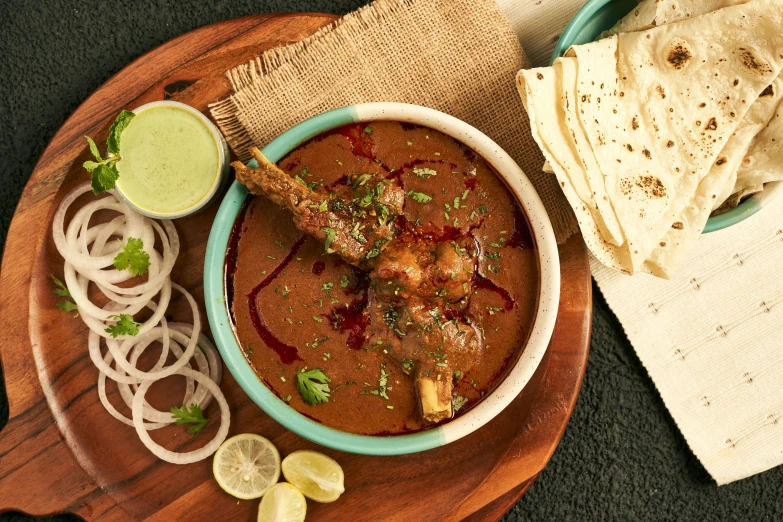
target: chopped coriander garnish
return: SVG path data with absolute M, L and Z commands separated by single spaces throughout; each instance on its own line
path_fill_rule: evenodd
M 366 174 L 362 174 L 352 183 L 351 188 L 354 189 L 358 188 L 360 186 L 364 186 L 367 181 L 373 177 L 373 174 L 365 173 Z
M 332 228 L 326 227 L 321 230 L 327 234 L 327 236 L 324 242 L 324 245 L 326 253 L 332 253 L 335 251 L 330 248 L 333 241 L 336 235 L 336 231 Z
M 75 312 L 74 317 L 78 316 L 78 308 L 72 300 L 72 296 L 66 285 L 60 280 L 53 275 L 50 275 L 56 287 L 52 290 L 56 296 L 66 298 L 66 299 L 55 304 L 57 307 L 66 312 Z
M 436 176 L 437 172 L 433 169 L 427 168 L 413 167 L 413 173 L 422 179 L 426 179 L 429 177 Z
M 484 205 L 480 205 L 478 208 L 479 212 L 480 212 L 483 214 L 487 214 L 488 212 L 488 210 L 486 206 Z
M 421 204 L 425 204 L 432 200 L 432 197 L 426 194 L 419 192 L 409 191 L 406 195 L 413 198 L 417 202 Z
M 495 260 L 499 258 L 501 254 L 498 252 L 485 252 L 484 255 L 485 258 Z
M 372 129 L 368 124 L 363 130 L 364 133 L 368 135 L 372 135 Z
M 293 396 L 289 395 L 281 399 L 287 403 L 293 398 L 291 397 Z
M 346 288 L 350 285 L 350 281 L 348 277 L 344 275 L 343 275 L 341 279 L 341 283 L 340 283 L 342 288 Z
M 315 321 L 319 323 L 322 323 L 323 321 L 323 319 L 317 316 L 313 315 L 312 318 Z
M 307 404 L 314 405 L 321 403 L 328 402 L 330 391 L 328 383 L 331 381 L 320 368 L 315 368 L 306 371 L 304 368 L 296 373 L 297 382 L 298 388 L 303 399 Z
M 141 239 L 130 237 L 125 245 L 120 242 L 122 249 L 114 258 L 114 267 L 118 270 L 128 270 L 132 276 L 138 276 L 146 274 L 150 263 L 150 258 L 148 253 L 143 250 L 144 245 Z
M 330 290 L 335 285 L 331 282 L 327 282 L 322 285 L 321 290 L 326 291 Z
M 78 317 L 78 308 L 75 303 L 69 300 L 61 301 L 55 304 L 60 309 L 68 313 L 74 312 L 74 317 Z
M 488 269 L 492 272 L 496 274 L 499 274 L 500 272 L 500 265 L 488 265 Z
M 188 434 L 196 434 L 202 431 L 209 421 L 210 419 L 204 417 L 202 409 L 197 404 L 191 404 L 190 409 L 185 405 L 178 407 L 172 406 L 170 410 L 171 415 L 177 425 L 194 424 L 187 429 Z
M 461 396 L 457 396 L 454 400 L 454 412 L 458 411 L 463 407 L 464 407 L 468 400 L 467 398 Z
M 462 378 L 463 374 L 464 373 L 458 370 L 455 370 L 453 376 L 455 380 L 458 380 Z
M 107 318 L 117 320 L 116 324 L 112 325 L 105 329 L 105 332 L 110 334 L 113 339 L 121 335 L 125 335 L 134 336 L 138 334 L 139 330 L 139 323 L 135 322 L 130 314 L 122 314 L 118 315 L 111 315 Z

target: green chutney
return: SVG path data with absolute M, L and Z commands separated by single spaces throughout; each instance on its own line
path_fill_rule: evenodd
M 121 160 L 116 163 L 120 176 L 116 184 L 124 196 L 138 207 L 155 214 L 173 214 L 193 207 L 206 197 L 220 176 L 219 166 L 220 156 L 217 141 L 207 125 L 195 115 L 181 108 L 166 105 L 149 107 L 138 112 L 121 135 L 120 150 Z

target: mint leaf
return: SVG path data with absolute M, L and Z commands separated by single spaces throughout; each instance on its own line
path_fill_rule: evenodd
M 134 112 L 123 110 L 117 117 L 112 125 L 111 124 L 109 135 L 106 142 L 108 151 L 113 154 L 120 154 L 120 138 L 121 134 L 135 116 Z
M 96 144 L 95 143 L 89 136 L 85 136 L 88 142 L 90 151 L 93 155 L 97 161 L 101 162 L 103 159 L 100 155 L 99 151 Z
M 91 173 L 97 168 L 101 165 L 103 165 L 103 163 L 99 163 L 91 161 L 88 160 L 83 163 L 83 167 L 89 172 Z
M 126 245 L 123 246 L 123 250 L 117 254 L 114 260 L 115 269 L 122 270 L 128 269 L 132 276 L 138 276 L 146 274 L 150 263 L 149 254 L 143 250 L 143 243 L 141 239 L 129 237 Z
M 140 324 L 134 321 L 131 315 L 127 314 L 122 314 L 118 315 L 111 315 L 107 318 L 117 320 L 117 323 L 105 329 L 105 332 L 110 334 L 113 339 L 121 335 L 125 335 L 134 336 L 138 334 Z
M 114 188 L 116 181 L 119 177 L 119 173 L 114 162 L 110 164 L 99 164 L 92 172 L 92 180 L 91 184 L 94 194 L 98 194 Z

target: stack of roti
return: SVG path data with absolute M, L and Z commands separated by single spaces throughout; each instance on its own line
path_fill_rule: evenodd
M 666 279 L 677 269 L 686 250 L 698 237 L 712 211 L 736 205 L 743 197 L 763 189 L 764 183 L 783 180 L 783 9 L 783 0 L 646 0 L 597 42 L 572 47 L 550 67 L 519 71 L 517 85 L 530 118 L 533 136 L 577 216 L 585 240 L 593 255 L 606 266 L 630 274 L 644 271 Z

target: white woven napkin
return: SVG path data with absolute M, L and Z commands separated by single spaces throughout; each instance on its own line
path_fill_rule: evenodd
M 591 259 L 592 272 L 607 302 L 618 318 L 637 354 L 649 373 L 671 414 L 692 450 L 719 485 L 747 477 L 783 463 L 783 291 L 783 200 L 779 198 L 764 207 L 758 214 L 728 229 L 702 235 L 674 279 L 668 281 L 641 274 L 631 277 L 610 270 Z M 511 21 L 527 54 L 536 66 L 547 65 L 558 36 L 584 0 L 498 0 L 499 8 Z

